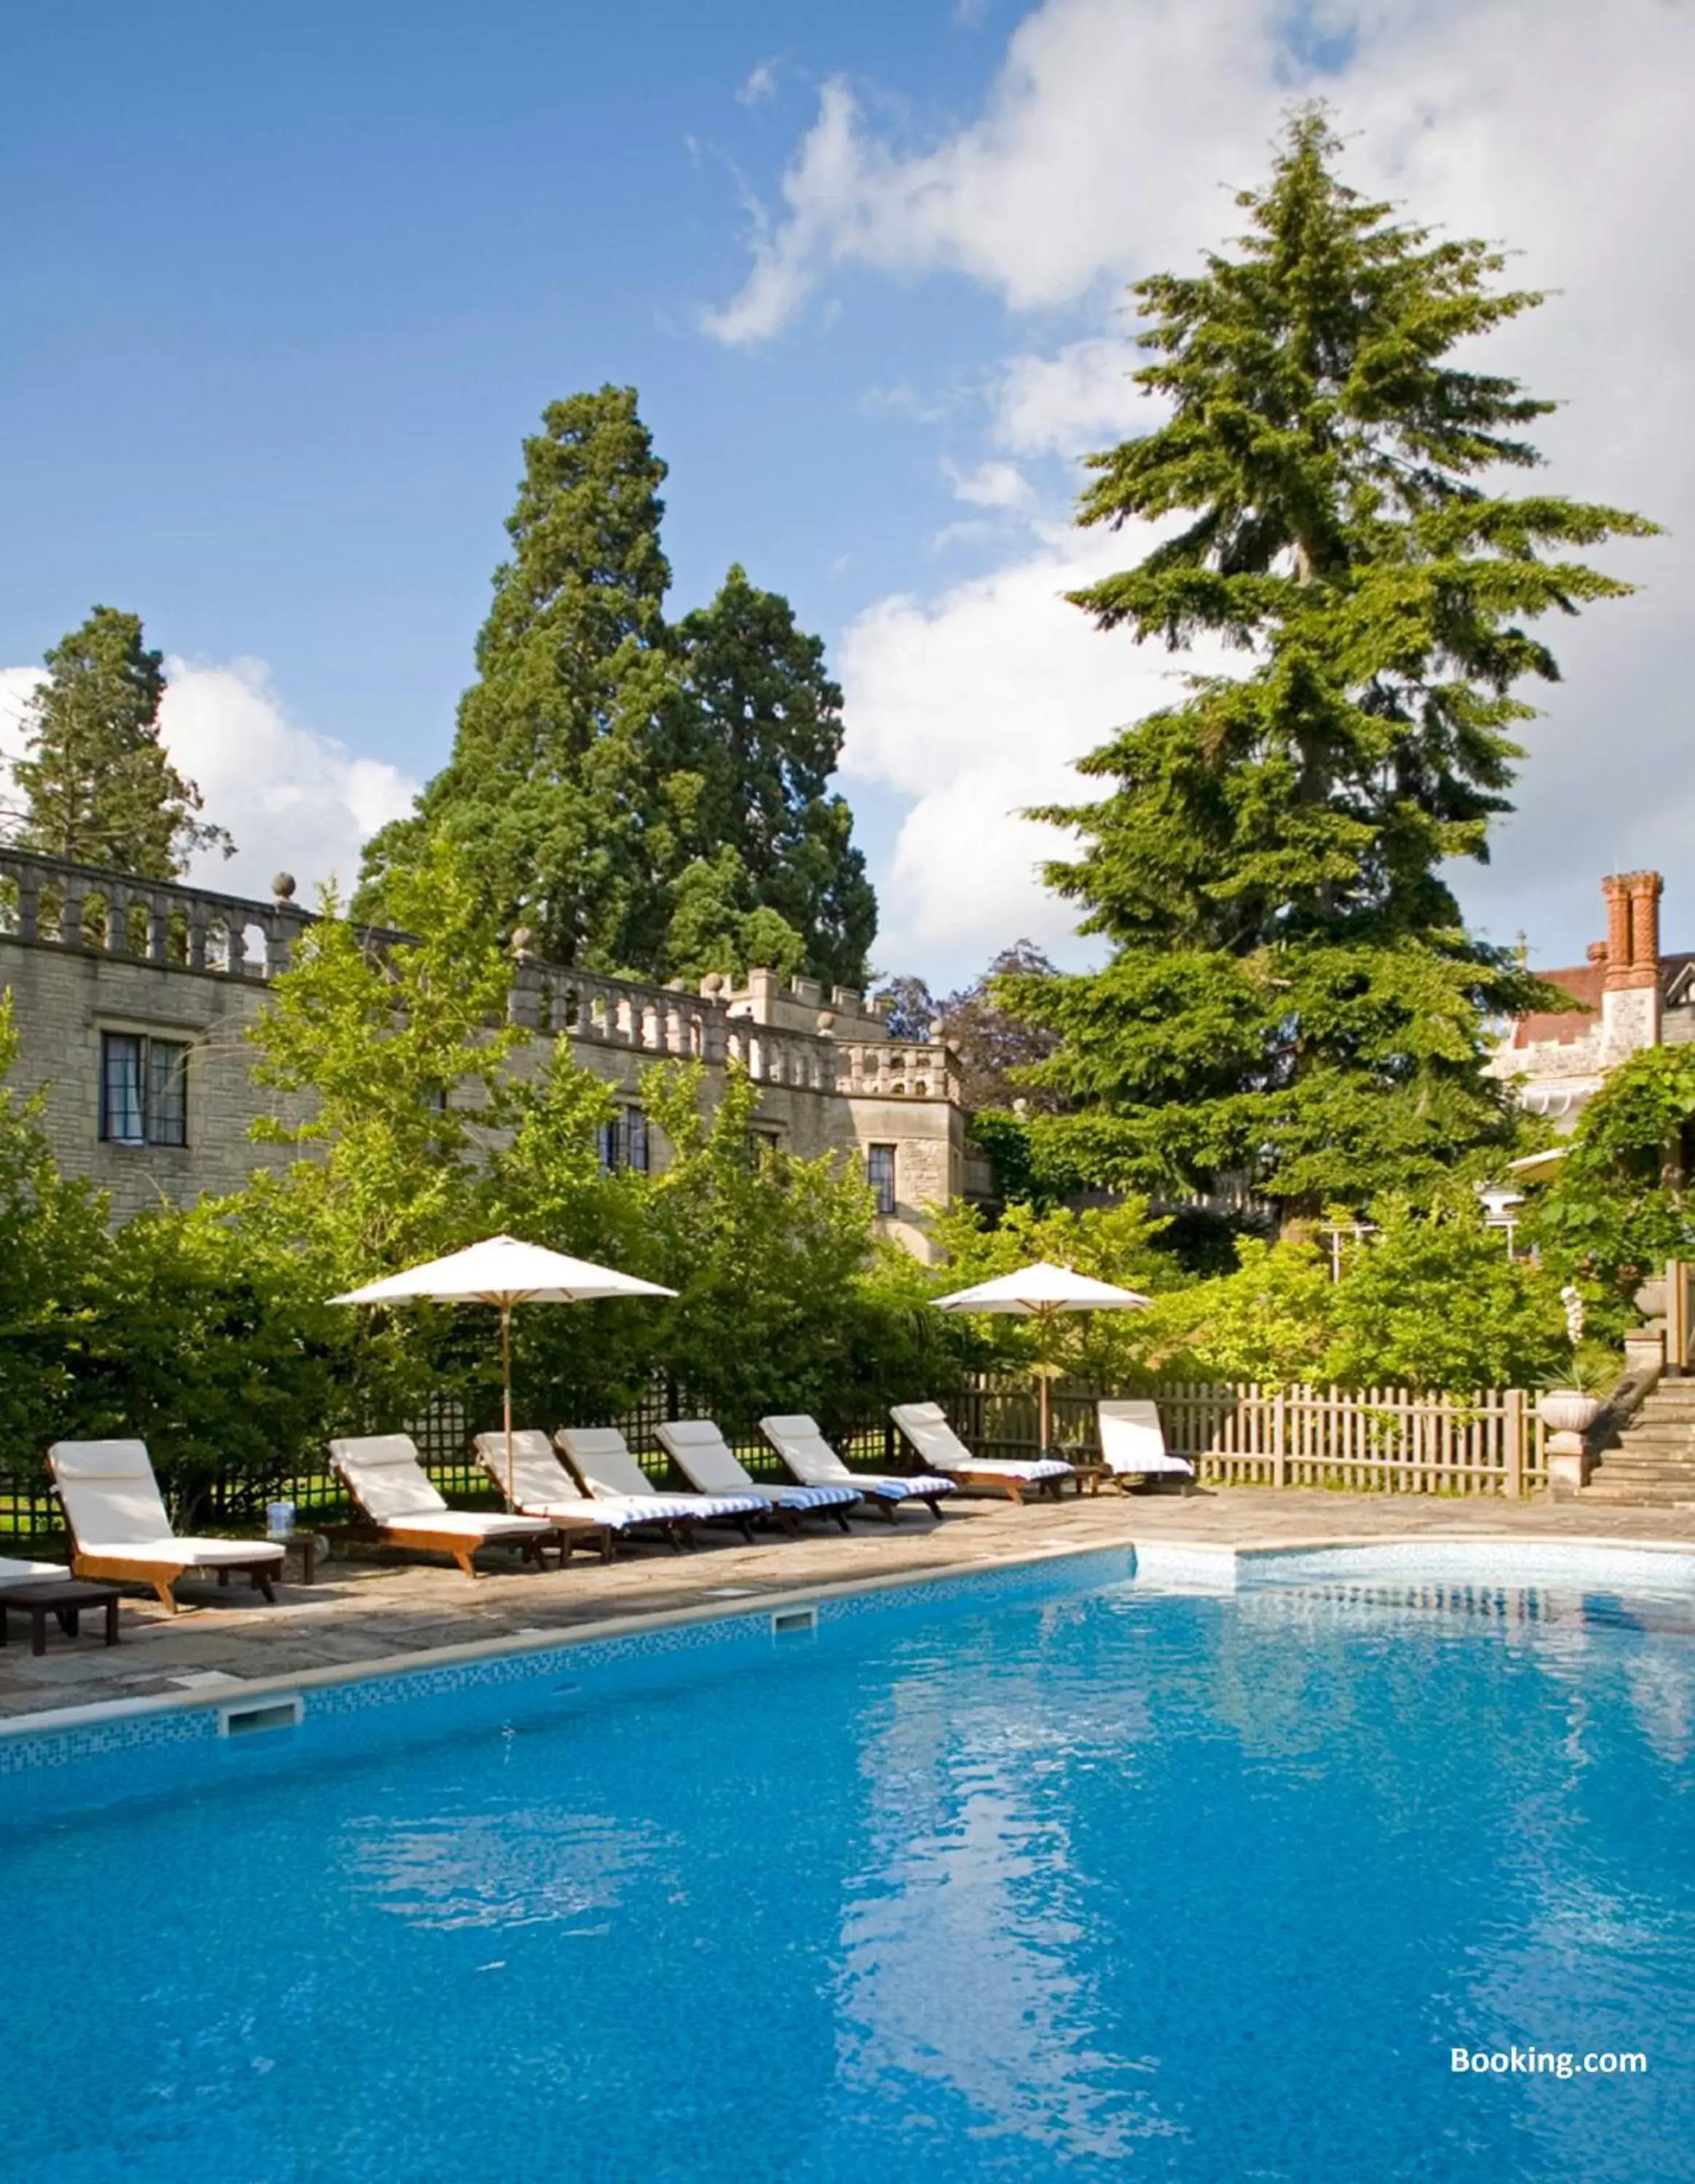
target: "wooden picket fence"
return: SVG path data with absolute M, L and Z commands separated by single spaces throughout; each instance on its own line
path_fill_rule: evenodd
M 1519 1497 L 1547 1482 L 1546 1434 L 1529 1393 L 1517 1389 L 1480 1390 L 1469 1395 L 1421 1393 L 1400 1388 L 1269 1387 L 1254 1384 L 1163 1383 L 1123 1391 L 1060 1382 L 1053 1396 L 1054 1437 L 1059 1453 L 1091 1453 L 1099 1448 L 1095 1404 L 1103 1394 L 1142 1394 L 1157 1401 L 1168 1448 L 1193 1462 L 1200 1480 L 1223 1485 Z M 983 1455 L 1026 1456 L 1036 1449 L 1037 1412 L 1028 1386 L 1004 1376 L 984 1375 L 949 1405 L 963 1437 Z

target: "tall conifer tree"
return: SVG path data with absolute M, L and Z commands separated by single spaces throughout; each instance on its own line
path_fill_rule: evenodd
M 672 629 L 663 613 L 671 575 L 660 542 L 665 465 L 655 453 L 633 389 L 608 387 L 552 404 L 525 449 L 525 476 L 508 529 L 514 543 L 477 648 L 477 681 L 462 698 L 453 755 L 409 816 L 372 838 L 355 907 L 365 917 L 392 916 L 390 876 L 421 869 L 431 838 L 443 831 L 460 846 L 505 928 L 529 928 L 538 950 L 556 961 L 657 978 L 767 965 L 860 983 L 876 911 L 845 803 L 826 790 L 841 744 L 840 694 L 824 670 L 822 643 L 798 629 L 787 600 L 755 588 L 733 567 L 715 601 Z
M 1508 378 L 1444 361 L 1456 345 L 1516 319 L 1542 297 L 1492 286 L 1504 260 L 1482 242 L 1446 240 L 1355 194 L 1334 172 L 1339 147 L 1320 110 L 1294 115 L 1267 188 L 1239 197 L 1250 226 L 1236 255 L 1211 254 L 1197 276 L 1161 275 L 1137 285 L 1151 359 L 1135 377 L 1170 416 L 1150 433 L 1094 458 L 1082 522 L 1157 521 L 1167 534 L 1135 567 L 1073 596 L 1101 627 L 1179 646 L 1213 638 L 1251 655 L 1245 674 L 1191 676 L 1185 700 L 1141 719 L 1082 761 L 1083 772 L 1111 785 L 1101 801 L 1039 814 L 1081 831 L 1082 855 L 1048 872 L 1113 950 L 1098 974 L 1008 983 L 1009 999 L 1062 1034 L 1061 1049 L 1034 1072 L 1078 1110 L 1041 1123 L 1090 1173 L 1124 1186 L 1189 1190 L 1242 1171 L 1294 1210 L 1419 1186 L 1508 1142 L 1514 1127 L 1507 1095 L 1480 1072 L 1485 1017 L 1525 1006 L 1538 991 L 1504 953 L 1469 939 L 1442 867 L 1452 857 L 1486 858 L 1489 822 L 1508 807 L 1524 677 L 1558 678 L 1554 657 L 1526 625 L 1631 588 L 1576 558 L 1576 550 L 1655 528 L 1633 514 L 1547 495 L 1508 495 L 1481 478 L 1539 462 L 1523 430 L 1551 407 Z
M 494 600 L 477 644 L 477 680 L 462 697 L 452 758 L 421 794 L 415 815 L 383 830 L 368 844 L 359 910 L 368 916 L 384 912 L 384 876 L 391 868 L 421 869 L 428 837 L 443 828 L 460 845 L 506 924 L 528 926 L 538 948 L 558 961 L 615 969 L 655 959 L 662 948 L 667 904 L 657 878 L 672 855 L 661 791 L 680 702 L 662 607 L 671 574 L 659 542 L 665 465 L 655 454 L 633 389 L 609 386 L 549 405 L 541 432 L 524 442 L 525 473 L 508 529 L 514 550 L 494 576 Z
M 202 800 L 197 785 L 176 772 L 160 739 L 158 716 L 165 686 L 160 652 L 146 649 L 139 616 L 97 605 L 84 623 L 46 653 L 47 678 L 31 700 L 25 721 L 27 749 L 13 771 L 26 802 L 17 837 L 20 846 L 41 853 L 161 881 L 178 877 L 195 849 L 216 846 L 228 855 L 234 847 L 225 830 L 201 821 Z
M 751 585 L 740 566 L 733 566 L 711 605 L 685 616 L 677 632 L 687 704 L 689 765 L 700 777 L 692 827 L 699 856 L 681 874 L 669 945 L 670 970 L 688 972 L 772 960 L 771 946 L 782 944 L 772 915 L 794 935 L 791 967 L 827 982 L 862 987 L 876 922 L 876 899 L 851 837 L 852 815 L 844 798 L 828 792 L 842 744 L 841 692 L 826 671 L 822 642 L 799 628 L 787 599 Z

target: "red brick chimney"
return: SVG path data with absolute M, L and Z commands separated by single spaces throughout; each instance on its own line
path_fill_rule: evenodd
M 1647 871 L 1607 877 L 1602 883 L 1608 915 L 1608 938 L 1604 946 L 1603 1049 L 1609 1062 L 1645 1046 L 1659 1045 L 1660 1033 L 1659 901 L 1664 885 L 1660 874 Z
M 1659 986 L 1659 904 L 1664 884 L 1660 875 L 1651 871 L 1607 877 L 1602 883 L 1608 915 L 1604 987 L 1608 992 L 1635 990 Z

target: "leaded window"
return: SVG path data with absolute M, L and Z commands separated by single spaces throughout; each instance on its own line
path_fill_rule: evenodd
M 181 1148 L 187 1145 L 187 1044 L 127 1033 L 103 1033 L 101 1043 L 99 1136 L 103 1141 L 122 1145 Z

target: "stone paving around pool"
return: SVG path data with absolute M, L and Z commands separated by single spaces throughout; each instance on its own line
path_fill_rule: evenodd
M 773 1535 L 750 1546 L 727 1531 L 688 1555 L 637 1546 L 609 1566 L 580 1555 L 546 1572 L 487 1557 L 488 1574 L 470 1583 L 450 1565 L 396 1559 L 328 1562 L 314 1585 L 282 1585 L 274 1606 L 243 1587 L 191 1581 L 179 1590 L 184 1609 L 174 1618 L 139 1591 L 125 1598 L 118 1647 L 52 1632 L 45 1657 L 32 1659 L 22 1630 L 0 1656 L 0 1719 L 98 1702 L 206 1691 L 216 1684 L 369 1666 L 441 1648 L 555 1631 L 899 1574 L 961 1570 L 1069 1549 L 1190 1541 L 1247 1547 L 1432 1538 L 1588 1539 L 1695 1545 L 1695 1508 L 1603 1507 L 1562 1503 L 1220 1488 L 1191 1494 L 1109 1494 L 1016 1507 L 997 1498 L 957 1496 L 939 1525 L 908 1513 L 892 1525 L 873 1519 L 856 1522 L 850 1535 L 817 1528 L 799 1539 Z

